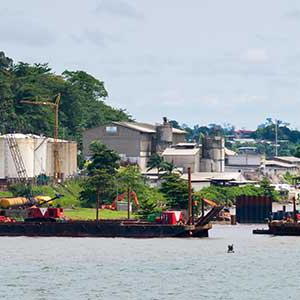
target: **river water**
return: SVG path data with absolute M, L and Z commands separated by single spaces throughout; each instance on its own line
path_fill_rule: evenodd
M 56 238 L 0 237 L 0 299 L 26 299 L 30 300 L 55 299 L 140 299 L 144 300 L 153 299 L 242 299 L 299 299 L 300 284 L 298 266 L 300 259 L 300 237 L 277 237 L 258 235 L 252 235 L 252 229 L 262 226 L 239 225 L 235 226 L 215 225 L 208 238 L 200 239 L 126 239 L 92 238 Z M 227 255 L 227 244 L 234 244 L 235 253 Z

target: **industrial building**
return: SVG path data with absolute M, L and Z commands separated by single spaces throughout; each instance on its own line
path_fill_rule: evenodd
M 231 185 L 242 185 L 251 183 L 253 182 L 247 181 L 246 181 L 244 177 L 241 173 L 237 172 L 197 172 L 191 174 L 191 181 L 192 187 L 194 191 L 198 191 L 213 184 L 224 185 L 228 184 Z M 189 180 L 187 174 L 184 174 L 180 177 L 185 180 Z
M 152 154 L 157 153 L 163 156 L 164 160 L 174 164 L 176 168 L 185 173 L 190 166 L 192 172 L 225 172 L 225 151 L 224 138 L 219 136 L 206 136 L 202 138 L 202 144 L 198 145 L 195 143 L 187 143 L 185 139 L 186 131 L 172 127 L 165 117 L 163 123 L 155 125 L 137 122 L 112 122 L 109 124 L 86 130 L 83 135 L 83 154 L 88 159 L 91 155 L 89 148 L 92 141 L 98 140 L 105 144 L 108 148 L 115 150 L 120 156 L 122 160 L 134 164 L 138 164 L 142 172 L 146 174 L 148 160 Z
M 155 125 L 145 123 L 135 122 L 112 122 L 109 124 L 86 130 L 83 134 L 83 150 L 84 156 L 88 158 L 90 156 L 89 147 L 92 141 L 98 140 L 105 144 L 109 148 L 114 150 L 120 155 L 122 160 L 131 163 L 137 163 L 142 170 L 146 170 L 147 162 L 151 155 L 155 153 L 162 153 L 167 148 L 171 146 L 185 141 L 186 132 L 172 127 L 165 117 L 163 123 Z
M 275 156 L 274 159 L 276 161 L 282 162 L 284 163 L 298 166 L 300 169 L 300 158 L 292 156 Z
M 200 150 L 201 150 L 198 146 L 197 148 L 195 143 L 180 143 L 175 146 L 176 147 L 170 148 L 168 148 L 163 151 L 162 156 L 164 160 L 175 165 L 177 169 L 181 171 L 183 173 L 187 173 L 188 168 L 191 168 L 191 172 L 195 172 L 199 171 L 200 167 Z
M 47 137 L 30 134 L 13 133 L 15 134 L 0 135 L 0 180 L 15 179 L 20 177 L 18 173 L 22 172 L 22 176 L 31 179 L 36 177 L 41 174 L 44 174 L 48 176 L 53 176 L 54 172 L 54 139 Z M 61 177 L 65 178 L 77 174 L 77 142 L 62 140 L 57 140 L 57 148 L 59 155 L 59 165 Z M 18 156 L 14 151 L 18 150 Z M 23 169 L 20 171 L 20 166 Z
M 225 168 L 226 172 L 240 172 L 245 176 L 248 178 L 252 178 L 255 177 L 258 171 L 262 165 L 263 164 L 264 156 L 258 153 L 256 148 L 254 147 L 240 147 L 237 153 L 230 153 L 226 154 L 226 164 Z

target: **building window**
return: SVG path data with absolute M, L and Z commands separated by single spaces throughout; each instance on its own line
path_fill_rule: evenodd
M 117 132 L 117 127 L 115 126 L 106 126 L 106 133 L 109 134 L 116 134 Z

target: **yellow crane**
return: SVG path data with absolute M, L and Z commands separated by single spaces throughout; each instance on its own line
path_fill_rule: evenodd
M 55 97 L 55 98 L 54 102 L 46 101 L 37 101 L 25 100 L 21 100 L 20 103 L 35 105 L 50 106 L 52 109 L 54 113 L 54 147 L 53 151 L 54 163 L 54 180 L 57 182 L 60 176 L 60 164 L 59 160 L 58 141 L 58 126 L 59 128 L 58 117 L 59 105 L 61 97 L 61 93 L 58 93 Z

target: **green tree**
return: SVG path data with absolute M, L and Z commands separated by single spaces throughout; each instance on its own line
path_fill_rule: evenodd
M 173 172 L 175 168 L 174 164 L 169 162 L 165 161 L 163 157 L 156 153 L 154 154 L 152 154 L 147 164 L 148 171 L 152 169 L 157 169 L 157 173 L 158 177 L 160 172 L 165 172 L 169 174 Z
M 155 188 L 150 187 L 147 185 L 145 185 L 142 191 L 139 193 L 140 197 L 139 196 L 140 207 L 138 211 L 138 214 L 141 218 L 145 219 L 151 214 L 155 213 L 159 213 L 166 207 L 166 203 L 164 195 L 158 190 Z
M 161 192 L 162 192 L 165 197 L 166 201 L 168 207 L 175 208 L 187 208 L 188 204 L 188 184 L 186 180 L 181 179 L 179 175 L 177 174 L 168 174 L 164 176 L 163 175 L 163 180 L 161 184 L 160 191 Z
M 59 136 L 63 138 L 74 139 L 79 143 L 79 147 L 81 150 L 82 133 L 85 129 L 104 124 L 113 121 L 127 121 L 132 119 L 123 109 L 116 109 L 107 105 L 105 102 L 108 93 L 104 86 L 104 82 L 83 71 L 70 71 L 66 70 L 62 75 L 55 74 L 47 64 L 30 64 L 22 62 L 14 64 L 12 59 L 6 56 L 4 52 L 0 52 L 0 111 L 1 117 L 0 132 L 5 133 L 15 131 L 27 133 L 43 134 L 49 136 L 53 136 L 53 115 L 51 108 L 43 106 L 34 106 L 21 104 L 20 100 L 26 99 L 42 101 L 50 99 L 59 92 L 61 93 L 61 102 L 59 112 Z
M 273 201 L 278 200 L 279 196 L 279 193 L 275 191 L 274 187 L 271 186 L 271 184 L 270 180 L 266 177 L 265 177 L 261 180 L 260 185 L 261 190 L 262 188 L 263 195 L 268 197 L 272 198 Z
M 88 176 L 93 176 L 95 171 L 99 169 L 102 169 L 112 175 L 116 175 L 117 171 L 119 167 L 119 162 L 120 158 L 118 154 L 114 151 L 110 149 L 108 149 L 106 145 L 98 141 L 93 141 L 90 145 L 90 150 L 92 154 L 91 161 L 91 163 L 87 165 Z
M 149 171 L 153 169 L 157 169 L 158 175 L 160 171 L 160 167 L 163 161 L 163 159 L 159 154 L 155 153 L 156 154 L 152 154 L 149 159 L 147 163 L 148 172 Z
M 298 145 L 295 150 L 294 155 L 296 157 L 300 158 L 300 145 Z
M 134 165 L 135 166 L 130 166 L 124 167 L 120 169 L 117 177 L 118 181 L 118 183 L 127 193 L 127 198 L 128 204 L 130 201 L 130 193 L 133 191 L 138 195 L 137 191 L 141 189 L 145 184 L 141 173 L 140 172 L 138 167 Z M 128 218 L 130 218 L 130 211 L 128 206 Z
M 87 168 L 87 178 L 82 185 L 83 189 L 80 194 L 80 198 L 85 206 L 94 206 L 96 203 L 99 204 L 99 197 L 102 196 L 102 202 L 108 199 L 112 199 L 114 194 L 115 181 L 116 174 L 119 167 L 118 160 L 119 162 L 119 155 L 114 151 L 109 149 L 103 144 L 98 141 L 96 141 L 90 144 L 90 150 L 92 153 L 91 161 Z
M 94 196 L 96 205 L 96 218 L 98 221 L 99 217 L 99 208 L 101 201 L 101 197 L 108 195 L 106 194 L 112 190 L 113 190 L 115 182 L 114 177 L 110 174 L 104 169 L 97 169 L 93 171 L 92 175 L 88 177 L 85 181 L 85 189 L 84 193 L 88 191 L 90 195 Z
M 175 165 L 172 163 L 168 162 L 164 160 L 163 160 L 159 167 L 160 171 L 163 171 L 167 173 L 165 174 L 171 174 L 175 169 Z

